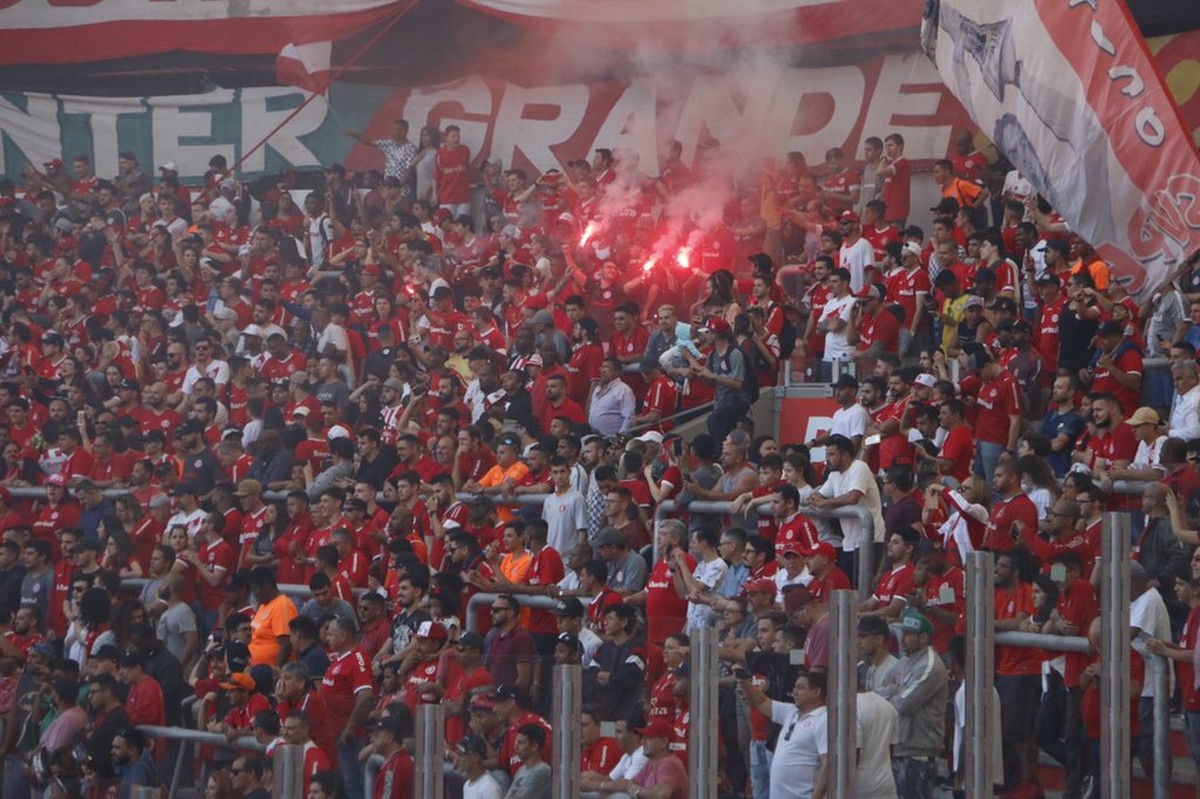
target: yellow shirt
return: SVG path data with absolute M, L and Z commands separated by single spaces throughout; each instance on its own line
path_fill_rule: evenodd
M 965 317 L 965 308 L 966 302 L 970 295 L 965 294 L 953 299 L 948 297 L 943 300 L 941 313 L 953 319 L 953 325 L 943 321 L 942 332 L 942 348 L 945 355 L 949 356 L 952 349 L 957 348 L 958 326 Z
M 292 600 L 281 593 L 274 600 L 259 607 L 252 620 L 252 636 L 249 645 L 251 666 L 261 664 L 276 665 L 280 647 L 277 637 L 289 635 L 289 622 L 298 616 L 298 612 Z

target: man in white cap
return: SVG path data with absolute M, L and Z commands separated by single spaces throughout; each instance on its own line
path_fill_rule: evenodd
M 905 315 L 900 334 L 900 354 L 903 357 L 913 350 L 913 341 L 923 340 L 926 332 L 925 317 L 925 300 L 932 290 L 928 273 L 921 263 L 921 249 L 918 243 L 910 241 L 901 246 L 900 267 L 887 276 L 887 301 L 904 307 Z

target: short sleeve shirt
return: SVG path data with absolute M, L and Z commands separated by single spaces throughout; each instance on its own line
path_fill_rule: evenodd
M 291 599 L 281 594 L 270 602 L 259 607 L 252 620 L 252 636 L 249 646 L 252 665 L 266 664 L 274 665 L 278 657 L 279 651 L 278 637 L 289 636 L 289 622 L 299 614 Z

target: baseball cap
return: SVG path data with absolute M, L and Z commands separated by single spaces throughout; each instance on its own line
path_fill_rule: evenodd
M 484 651 L 485 647 L 485 642 L 483 637 L 477 633 L 471 632 L 467 632 L 460 635 L 455 643 L 458 646 L 480 651 Z
M 186 494 L 190 494 L 195 495 L 199 493 L 198 489 L 190 482 L 179 482 L 171 491 L 173 496 L 180 496 Z
M 292 415 L 294 417 L 299 417 L 303 418 L 310 415 L 310 408 L 304 405 L 299 405 L 293 410 Z
M 43 162 L 43 166 L 47 168 L 62 168 L 64 164 L 62 159 L 55 158 L 45 162 Z
M 901 619 L 900 626 L 903 631 L 921 633 L 931 635 L 933 634 L 933 626 L 929 619 L 919 612 L 910 609 L 903 614 Z
M 744 594 L 757 593 L 768 593 L 774 595 L 777 591 L 776 583 L 772 580 L 768 578 L 760 578 L 746 582 L 742 589 Z
M 1143 406 L 1137 409 L 1126 422 L 1128 425 L 1136 427 L 1145 424 L 1159 425 L 1161 420 L 1157 412 L 1151 408 Z
M 598 532 L 594 542 L 597 548 L 608 545 L 621 547 L 625 547 L 625 540 L 619 531 L 613 528 L 606 528 Z
M 482 757 L 486 756 L 488 749 L 487 744 L 482 737 L 475 735 L 467 735 L 458 743 L 458 751 L 463 754 L 472 755 Z
M 726 334 L 731 333 L 731 327 L 724 319 L 716 318 L 709 318 L 705 323 L 703 329 L 711 333 Z
M 878 284 L 869 284 L 864 287 L 860 295 L 864 299 L 873 299 L 880 300 L 884 299 L 884 292 Z
M 847 373 L 842 373 L 832 385 L 832 388 L 837 389 L 846 388 L 859 389 L 859 384 L 856 378 L 852 375 Z
M 109 661 L 119 662 L 121 658 L 120 650 L 114 644 L 105 644 L 98 649 L 91 657 Z
M 1122 335 L 1124 332 L 1124 324 L 1113 320 L 1108 320 L 1100 324 L 1097 329 L 1097 335 L 1101 336 L 1112 335 Z
M 229 676 L 228 682 L 220 683 L 218 686 L 225 690 L 244 689 L 242 690 L 252 691 L 256 690 L 256 683 L 249 675 L 243 672 L 234 673 Z
M 902 253 L 909 254 L 919 257 L 921 253 L 921 246 L 911 241 L 909 242 L 905 242 L 902 247 Z
M 582 645 L 579 639 L 575 634 L 567 632 L 561 632 L 556 639 L 556 644 L 561 644 L 567 647 L 574 652 L 582 652 Z
M 642 738 L 661 738 L 670 739 L 674 737 L 675 732 L 674 728 L 669 722 L 663 721 L 656 721 L 641 729 Z
M 493 696 L 495 702 L 509 701 L 512 700 L 522 705 L 526 704 L 527 696 L 524 690 L 517 685 L 509 684 L 505 684 L 498 687 L 495 691 Z
M 584 607 L 581 601 L 575 597 L 563 597 L 557 601 L 552 611 L 556 615 L 560 616 L 578 618 L 584 616 Z
M 821 556 L 831 560 L 836 561 L 837 557 L 837 551 L 831 543 L 827 542 L 819 542 L 816 546 L 811 549 L 804 551 L 803 554 L 808 557 Z
M 250 479 L 245 479 L 240 481 L 235 492 L 235 496 L 244 496 L 261 494 L 263 490 L 262 484 L 258 480 Z
M 928 373 L 921 373 L 914 378 L 914 383 L 924 387 L 931 388 L 935 386 L 937 381 L 935 377 Z
M 956 199 L 952 197 L 945 197 L 938 202 L 935 206 L 930 208 L 930 211 L 941 214 L 956 214 L 960 208 L 960 205 Z
M 981 308 L 985 307 L 983 298 L 977 295 L 969 295 L 964 304 L 964 309 L 976 307 Z
M 858 214 L 851 210 L 844 210 L 838 219 L 843 222 L 856 223 L 856 224 L 860 222 L 860 218 Z
M 178 166 L 175 162 L 171 161 L 166 161 L 159 166 L 159 171 L 167 171 L 178 172 L 179 170 Z
M 663 444 L 663 435 L 661 432 L 654 430 L 649 430 L 634 440 L 649 443 Z
M 66 476 L 61 473 L 51 475 L 47 480 L 47 484 L 62 487 L 66 486 Z
M 1129 574 L 1132 579 L 1146 579 L 1147 573 L 1144 566 L 1138 561 L 1131 561 L 1129 564 Z
M 445 627 L 440 623 L 432 621 L 426 621 L 421 624 L 415 634 L 415 638 L 438 641 L 446 641 L 448 637 Z

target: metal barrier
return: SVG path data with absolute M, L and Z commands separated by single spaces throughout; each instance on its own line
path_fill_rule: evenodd
M 718 693 L 719 671 L 717 629 L 703 626 L 692 633 L 689 656 L 690 661 L 689 702 L 688 772 L 689 799 L 716 799 L 718 783 Z
M 189 745 L 208 745 L 224 749 L 246 750 L 256 752 L 265 752 L 265 747 L 252 737 L 242 737 L 231 743 L 224 735 L 179 727 L 171 727 L 151 725 L 142 725 L 137 728 L 146 735 L 157 739 L 179 741 L 179 747 L 174 765 L 167 799 L 175 799 L 179 788 L 185 762 L 192 762 L 186 755 Z
M 504 592 L 477 593 L 470 598 L 464 613 L 464 630 L 470 632 L 478 632 L 477 618 L 479 605 L 489 605 Z M 557 603 L 557 599 L 548 597 L 533 595 L 518 595 L 518 601 L 522 608 L 530 608 L 542 610 L 553 610 Z
M 835 797 L 853 797 L 857 780 L 857 753 L 858 743 L 856 733 L 858 680 L 857 596 L 850 590 L 833 591 L 829 606 L 830 620 L 828 696 L 829 702 L 828 716 L 829 786 L 828 795 Z

